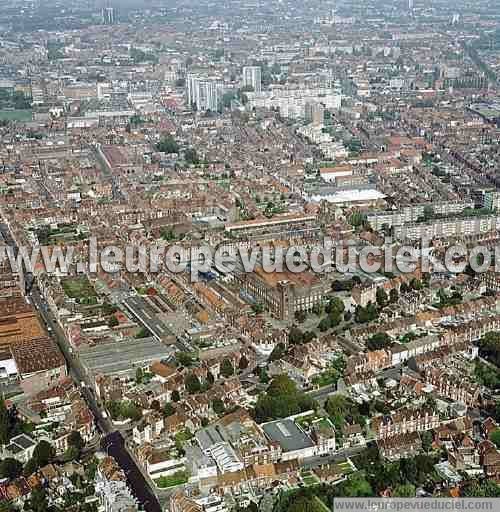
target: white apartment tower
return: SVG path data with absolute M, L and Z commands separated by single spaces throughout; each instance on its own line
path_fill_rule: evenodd
M 253 88 L 254 92 L 260 93 L 262 89 L 261 78 L 261 68 L 258 66 L 245 66 L 243 69 L 243 86 L 245 87 L 249 86 Z
M 103 24 L 108 25 L 114 25 L 116 20 L 115 8 L 111 7 L 105 7 L 102 9 L 102 13 L 101 15 Z
M 187 101 L 190 106 L 194 106 L 197 110 L 202 111 L 210 110 L 211 111 L 218 111 L 222 90 L 222 84 L 217 79 L 211 78 L 203 78 L 197 75 L 189 74 L 186 80 L 186 85 Z

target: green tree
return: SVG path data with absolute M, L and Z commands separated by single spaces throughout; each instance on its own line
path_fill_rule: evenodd
M 496 446 L 496 447 L 500 449 L 500 429 L 497 428 L 497 429 L 492 432 L 489 437 L 490 437 L 490 439 Z
M 198 377 L 192 373 L 191 373 L 186 376 L 185 383 L 186 388 L 189 394 L 195 394 L 200 392 L 201 390 L 201 385 L 200 381 Z
M 28 461 L 25 465 L 23 471 L 23 476 L 28 477 L 30 476 L 38 470 L 38 466 L 37 461 L 33 458 L 32 458 L 28 460 Z
M 176 359 L 180 366 L 187 368 L 193 365 L 195 361 L 195 359 L 193 355 L 189 353 L 185 352 L 178 352 L 175 356 Z
M 225 411 L 225 407 L 223 401 L 220 399 L 214 399 L 212 403 L 212 407 L 214 411 L 217 415 L 223 415 Z
M 259 378 L 259 382 L 263 384 L 267 384 L 270 382 L 270 378 L 268 374 L 267 373 L 266 368 L 262 367 L 260 367 L 258 372 Z
M 82 451 L 85 446 L 85 442 L 82 437 L 79 431 L 73 431 L 69 434 L 68 439 L 68 443 L 69 445 L 74 447 L 80 452 Z
M 66 450 L 63 455 L 63 459 L 66 461 L 72 461 L 77 460 L 80 456 L 80 452 L 77 448 L 73 446 L 69 446 Z
M 131 401 L 127 400 L 121 402 L 120 407 L 120 417 L 131 419 L 133 421 L 138 421 L 142 418 L 143 414 L 142 413 L 142 409 L 135 403 Z
M 312 313 L 317 316 L 321 317 L 325 311 L 325 308 L 323 303 L 317 302 L 312 308 Z M 297 320 L 297 313 L 301 313 L 300 312 L 296 312 L 295 316 Z M 304 320 L 305 320 L 307 315 L 303 312 L 305 316 L 304 315 Z
M 482 337 L 479 343 L 479 347 L 482 358 L 483 357 L 495 365 L 495 366 L 500 367 L 500 332 L 489 332 Z
M 321 332 L 325 332 L 329 330 L 331 326 L 330 321 L 328 318 L 324 318 L 319 322 L 318 327 L 318 328 Z
M 14 507 L 15 506 L 10 503 L 6 502 L 0 502 L 0 512 L 17 512 L 18 509 Z
M 234 368 L 232 362 L 228 359 L 224 359 L 221 365 L 221 373 L 223 377 L 228 378 L 234 375 Z
M 264 305 L 260 303 L 254 303 L 256 304 L 252 304 L 251 308 L 255 315 L 259 315 L 263 313 L 265 309 Z
M 332 395 L 327 401 L 325 408 L 327 412 L 330 416 L 342 415 L 346 412 L 347 408 L 348 399 L 343 395 Z
M 292 503 L 290 509 L 289 507 L 289 512 L 321 512 L 325 510 L 325 507 L 317 497 L 313 496 L 309 497 L 301 496 Z
M 355 321 L 362 324 L 371 322 L 375 320 L 378 316 L 377 308 L 370 301 L 365 308 L 359 305 L 356 307 L 355 314 Z
M 55 450 L 49 442 L 42 440 L 36 446 L 33 453 L 33 458 L 36 462 L 39 468 L 44 466 L 48 464 L 55 456 Z
M 308 343 L 317 338 L 317 336 L 315 332 L 311 331 L 306 331 L 303 336 L 303 341 L 304 343 Z
M 423 282 L 415 278 L 413 278 L 410 283 L 411 290 L 412 289 L 417 291 L 423 289 Z
M 399 294 L 396 288 L 392 288 L 390 291 L 389 298 L 390 303 L 393 304 L 398 302 L 399 298 Z
M 363 424 L 365 421 L 363 414 L 368 414 L 370 411 L 361 411 L 361 406 L 359 406 L 348 397 L 341 395 L 332 395 L 325 404 L 325 410 L 329 415 L 337 430 L 341 430 L 346 423 L 351 424 Z
M 2 397 L 0 400 L 0 444 L 5 445 L 9 443 L 10 437 L 10 432 L 11 424 L 9 411 L 6 409 L 5 401 Z
M 173 390 L 172 393 L 172 397 L 171 395 L 172 401 L 176 403 L 180 401 L 181 397 L 180 398 L 180 394 L 178 390 Z
M 341 315 L 345 312 L 345 307 L 344 303 L 340 298 L 336 297 L 331 299 L 325 308 L 326 313 L 330 315 L 333 314 L 337 314 Z
M 393 497 L 404 498 L 414 498 L 416 494 L 416 489 L 414 485 L 412 484 L 403 484 L 398 486 L 394 489 L 393 496 Z
M 158 151 L 164 153 L 171 154 L 180 152 L 179 151 L 179 145 L 171 135 L 169 135 L 165 137 L 156 145 Z
M 389 335 L 385 333 L 378 333 L 369 338 L 365 346 L 370 350 L 374 351 L 375 350 L 379 350 L 390 347 L 393 344 Z
M 362 474 L 358 472 L 351 475 L 343 487 L 343 495 L 346 497 L 370 497 L 374 496 L 373 490 L 370 484 Z
M 184 158 L 188 164 L 198 165 L 200 163 L 199 158 L 197 152 L 194 148 L 189 148 L 185 151 L 184 156 Z
M 411 482 L 415 482 L 415 479 L 418 474 L 418 470 L 417 463 L 415 458 L 402 458 L 399 464 L 402 481 Z
M 307 312 L 303 311 L 300 310 L 295 312 L 295 315 L 294 315 L 297 322 L 302 323 L 306 320 L 307 316 Z
M 0 462 L 0 478 L 7 478 L 12 480 L 18 477 L 22 474 L 23 466 L 20 462 L 15 459 L 11 458 L 6 458 Z
M 47 492 L 41 487 L 36 487 L 31 493 L 30 497 L 26 502 L 24 506 L 24 511 L 35 512 L 48 512 L 50 511 Z
M 171 403 L 167 402 L 164 407 L 163 409 L 163 413 L 165 417 L 169 417 L 174 415 L 176 413 L 176 409 L 174 407 Z
M 304 334 L 298 327 L 294 326 L 292 326 L 289 331 L 289 343 L 293 345 L 295 345 L 303 343 L 304 339 Z
M 279 343 L 273 350 L 269 358 L 269 362 L 271 362 L 276 361 L 281 359 L 285 356 L 286 352 L 286 348 L 284 344 L 283 343 Z
M 358 228 L 362 226 L 366 221 L 366 215 L 360 212 L 356 212 L 351 215 L 351 216 L 349 220 L 350 223 L 353 227 Z
M 294 381 L 287 376 L 283 374 L 275 377 L 272 381 L 268 389 L 268 394 L 272 396 L 291 395 L 295 394 L 297 391 L 297 387 Z
M 338 326 L 342 321 L 343 317 L 341 312 L 335 311 L 334 311 L 329 314 L 328 319 L 330 326 L 330 328 L 334 328 Z
M 241 359 L 240 357 L 239 365 L 238 365 L 240 370 L 243 371 L 247 369 L 249 364 L 249 362 L 245 355 L 242 355 Z
M 136 369 L 136 375 L 135 379 L 137 384 L 142 384 L 144 376 L 143 368 L 139 367 Z
M 255 407 L 254 414 L 256 421 L 262 422 L 274 419 L 282 418 L 312 409 L 316 409 L 317 405 L 309 396 L 298 390 L 294 382 L 286 375 L 279 375 L 273 379 L 268 388 L 267 392 L 259 396 Z
M 500 497 L 500 487 L 497 483 L 492 480 L 485 480 L 481 481 L 477 480 L 472 480 L 463 485 L 462 490 L 462 496 L 467 497 L 490 498 L 496 497 Z
M 376 300 L 379 307 L 385 307 L 388 301 L 388 297 L 386 292 L 385 291 L 382 287 L 378 287 L 376 293 Z
M 109 413 L 111 417 L 111 418 L 115 420 L 119 418 L 120 414 L 120 405 L 118 401 L 110 401 L 106 402 L 105 406 Z
M 430 452 L 432 449 L 433 439 L 433 435 L 431 431 L 426 431 L 421 433 L 422 447 L 425 452 Z

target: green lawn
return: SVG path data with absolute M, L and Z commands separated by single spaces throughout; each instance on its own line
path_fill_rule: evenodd
M 320 388 L 332 385 L 337 383 L 339 376 L 336 372 L 327 371 L 313 378 L 312 383 Z
M 17 121 L 26 122 L 32 120 L 32 110 L 0 110 L 0 120 L 13 121 Z
M 319 479 L 313 475 L 305 477 L 302 477 L 302 479 L 306 486 L 309 487 L 317 485 L 320 483 Z
M 62 280 L 62 286 L 65 293 L 69 298 L 80 300 L 84 299 L 84 300 L 97 298 L 97 295 L 95 289 L 86 276 L 73 278 Z
M 310 471 L 301 471 L 301 478 L 304 483 L 304 485 L 308 487 L 318 485 L 320 482 L 318 478 Z
M 185 431 L 177 432 L 179 433 L 175 434 L 175 439 L 178 441 L 183 443 L 188 441 L 192 439 L 194 437 L 192 433 L 190 431 L 186 430 Z
M 302 427 L 303 428 L 308 427 L 315 420 L 319 419 L 319 417 L 314 413 L 311 414 L 303 417 L 301 417 L 296 419 L 296 423 Z
M 352 466 L 346 461 L 345 461 L 337 464 L 336 465 L 342 472 L 344 475 L 348 475 L 352 473 L 353 471 Z
M 331 363 L 325 371 L 312 379 L 313 384 L 319 387 L 325 387 L 331 385 L 337 384 L 338 380 L 342 376 L 344 371 L 345 365 L 342 358 L 339 359 Z
M 320 510 L 324 512 L 331 512 L 331 510 L 320 498 L 316 496 L 315 499 L 316 502 L 318 506 L 318 510 Z
M 155 480 L 155 485 L 160 488 L 167 488 L 181 485 L 186 484 L 189 478 L 189 475 L 187 471 L 180 471 L 173 474 L 174 475 L 160 477 L 160 478 Z

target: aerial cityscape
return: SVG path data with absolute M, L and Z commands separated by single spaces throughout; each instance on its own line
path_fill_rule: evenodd
M 475 510 L 500 510 L 500 4 L 497 0 L 1 0 L 0 17 L 0 512 L 329 512 L 354 499 L 353 512 L 379 510 L 377 503 L 436 504 L 441 500 Z

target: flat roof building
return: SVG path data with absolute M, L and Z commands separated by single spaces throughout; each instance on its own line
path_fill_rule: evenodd
M 283 453 L 282 460 L 289 460 L 310 457 L 316 455 L 316 446 L 312 439 L 291 419 L 287 418 L 263 424 L 260 426 L 270 441 L 278 443 L 281 448 Z

